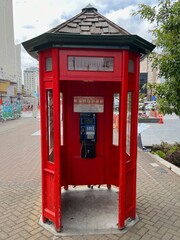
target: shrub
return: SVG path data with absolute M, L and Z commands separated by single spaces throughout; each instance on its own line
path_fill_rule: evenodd
M 180 142 L 178 143 L 179 142 L 175 142 L 174 146 L 178 147 L 177 148 L 177 150 L 180 150 Z
M 174 152 L 178 151 L 178 147 L 174 145 L 172 145 L 170 149 L 167 151 L 166 156 L 169 155 L 170 155 Z
M 179 150 L 177 151 L 176 151 L 166 156 L 165 159 L 166 160 L 171 163 L 179 167 L 180 167 L 180 150 Z
M 166 154 L 171 148 L 172 145 L 171 145 L 166 142 L 164 142 L 162 141 L 160 145 L 157 144 L 152 146 L 152 151 L 155 152 L 159 150 L 160 150 Z
M 168 144 L 167 142 L 163 142 L 162 140 L 161 144 L 159 144 L 153 145 L 151 151 L 156 154 L 163 158 L 169 162 L 179 167 L 180 167 L 180 141 L 178 144 L 177 142 L 174 144 Z
M 157 150 L 161 150 L 161 146 L 157 144 L 153 144 L 155 145 L 152 145 L 151 151 L 154 152 L 159 151 Z
M 163 151 L 159 150 L 158 150 L 155 152 L 159 157 L 164 158 L 165 157 L 165 153 Z

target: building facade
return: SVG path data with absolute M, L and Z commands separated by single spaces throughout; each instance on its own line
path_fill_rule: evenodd
M 140 63 L 140 92 L 141 94 L 145 94 L 147 96 L 147 100 L 152 100 L 155 98 L 152 99 L 153 94 L 151 89 L 144 88 L 144 85 L 149 83 L 155 85 L 153 84 L 158 84 L 163 82 L 164 80 L 159 75 L 159 69 L 156 69 L 152 67 L 152 60 L 147 57 L 143 59 L 142 59 Z
M 28 69 L 24 70 L 24 87 L 25 95 L 28 96 L 37 96 L 35 95 L 39 92 L 38 81 L 38 74 L 39 76 L 38 68 L 34 68 L 32 67 L 30 68 L 26 68 Z
M 160 83 L 161 81 L 161 79 L 159 77 L 159 69 L 153 69 L 152 66 L 152 61 L 147 57 L 143 59 L 140 63 L 140 73 L 146 73 L 147 75 L 147 82 L 150 83 Z
M 0 3 L 0 27 L 1 31 L 0 38 L 0 94 L 1 98 L 7 99 L 11 97 L 11 99 L 16 97 L 18 93 L 22 93 L 22 83 L 21 60 L 21 46 L 20 44 L 16 46 L 15 47 L 14 38 L 13 15 L 13 11 L 12 0 L 1 0 Z

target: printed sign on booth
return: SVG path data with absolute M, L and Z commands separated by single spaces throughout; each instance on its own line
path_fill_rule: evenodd
M 104 111 L 104 98 L 102 97 L 95 97 L 79 96 L 75 96 L 74 99 L 74 112 L 87 112 L 98 113 L 96 112 L 103 113 Z

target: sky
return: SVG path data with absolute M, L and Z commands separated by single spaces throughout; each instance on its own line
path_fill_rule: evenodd
M 99 13 L 103 15 L 107 18 L 120 26 L 125 29 L 132 34 L 136 34 L 145 39 L 151 42 L 152 41 L 152 37 L 149 31 L 152 27 L 146 20 L 142 20 L 139 16 L 132 16 L 132 11 L 137 10 L 138 4 L 157 5 L 159 0 L 13 0 L 14 33 L 15 39 L 15 43 L 17 44 L 35 37 L 45 32 L 69 19 L 77 14 L 79 14 L 83 8 L 87 6 L 89 3 L 97 9 Z M 22 49 L 21 60 L 23 69 L 33 66 L 37 66 L 37 61 L 35 60 L 26 53 L 25 49 Z

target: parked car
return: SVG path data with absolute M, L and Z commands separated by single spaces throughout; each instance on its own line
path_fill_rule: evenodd
M 147 101 L 146 103 L 145 101 L 145 106 L 146 110 L 151 110 L 152 108 L 156 108 L 157 102 L 155 101 Z

